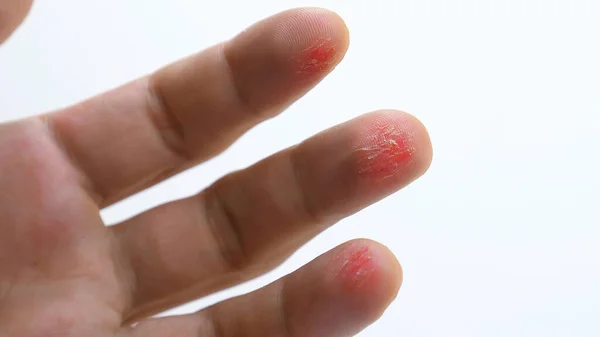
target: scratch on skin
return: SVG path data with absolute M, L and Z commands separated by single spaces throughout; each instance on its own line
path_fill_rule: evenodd
M 335 61 L 335 57 L 337 49 L 331 38 L 319 38 L 311 45 L 304 49 L 300 53 L 300 57 L 293 57 L 298 67 L 296 73 L 299 75 L 303 75 L 317 73 L 329 68 Z
M 373 258 L 369 249 L 367 246 L 362 246 L 357 249 L 353 249 L 345 252 L 340 257 L 343 261 L 337 274 L 339 275 L 345 285 L 353 289 L 357 289 L 367 282 L 376 268 L 373 262 Z
M 355 151 L 366 152 L 358 160 L 358 173 L 362 175 L 372 175 L 381 179 L 385 179 L 393 176 L 404 167 L 412 162 L 414 153 L 417 151 L 411 144 L 411 136 L 405 132 L 397 130 L 395 126 L 390 124 L 377 126 L 374 132 L 367 141 L 365 146 L 360 147 Z

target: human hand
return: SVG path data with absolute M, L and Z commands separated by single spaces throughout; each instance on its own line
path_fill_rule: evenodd
M 400 189 L 424 173 L 431 161 L 431 146 L 426 130 L 414 117 L 398 111 L 377 111 L 344 123 L 240 171 L 227 175 L 197 195 L 158 207 L 114 226 L 106 227 L 99 214 L 101 209 L 216 155 L 252 126 L 280 112 L 320 81 L 342 59 L 348 44 L 347 30 L 339 16 L 317 8 L 288 11 L 258 23 L 235 38 L 122 87 L 66 109 L 23 120 L 0 125 L 0 337 L 70 336 L 127 337 L 241 337 L 248 336 L 338 337 L 354 335 L 378 318 L 395 296 L 402 280 L 401 268 L 391 252 L 375 241 L 355 240 L 330 251 L 294 273 L 255 292 L 217 304 L 195 314 L 169 318 L 147 319 L 156 313 L 260 275 L 280 263 L 298 247 L 335 222 Z M 20 0 L 0 0 L 0 43 L 10 35 L 31 4 Z

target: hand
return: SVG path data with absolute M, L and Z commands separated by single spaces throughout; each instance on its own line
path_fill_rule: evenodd
M 377 111 L 339 125 L 243 170 L 228 174 L 198 195 L 161 206 L 114 226 L 106 227 L 99 214 L 99 210 L 218 154 L 249 128 L 278 113 L 320 81 L 342 58 L 348 45 L 347 30 L 339 16 L 318 8 L 288 11 L 258 23 L 233 39 L 102 95 L 66 109 L 0 126 L 0 337 L 72 336 L 101 337 L 246 337 L 254 336 L 333 337 L 352 336 L 377 319 L 396 295 L 402 279 L 401 268 L 391 252 L 377 242 L 354 240 L 330 251 L 294 273 L 255 292 L 219 304 L 192 315 L 148 320 L 148 316 L 260 275 L 280 263 L 298 247 L 335 222 L 400 189 L 424 173 L 431 161 L 431 146 L 426 130 L 414 117 L 398 111 Z M 26 0 L 1 0 L 0 5 L 0 43 L 17 26 L 29 7 Z

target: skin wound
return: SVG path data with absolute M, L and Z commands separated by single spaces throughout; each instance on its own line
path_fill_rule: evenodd
M 412 162 L 416 150 L 412 145 L 411 137 L 406 131 L 400 130 L 396 126 L 389 124 L 375 126 L 367 140 L 357 150 L 360 156 L 357 161 L 358 174 L 371 177 L 378 179 L 385 179 L 393 176 L 410 163 Z
M 313 44 L 301 51 L 299 57 L 295 59 L 296 73 L 299 75 L 308 75 L 317 74 L 329 69 L 335 62 L 337 51 L 336 45 L 331 38 L 321 38 L 316 40 Z

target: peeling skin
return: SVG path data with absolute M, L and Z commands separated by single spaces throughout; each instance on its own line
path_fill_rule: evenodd
M 393 176 L 413 161 L 413 156 L 416 150 L 412 145 L 412 137 L 404 131 L 398 130 L 396 126 L 389 124 L 382 124 L 375 127 L 370 138 L 368 138 L 363 146 L 359 147 L 356 151 L 360 153 L 360 157 L 357 161 L 359 175 L 365 175 L 380 179 L 385 179 Z
M 349 289 L 359 289 L 368 282 L 376 268 L 370 251 L 367 246 L 362 246 L 362 247 L 351 249 L 342 253 L 338 262 L 341 263 L 339 272 L 337 274 L 340 281 Z
M 324 70 L 329 69 L 331 65 L 335 63 L 335 57 L 337 53 L 337 49 L 335 44 L 331 38 L 319 38 L 311 45 L 301 51 L 299 57 L 293 59 L 296 66 L 297 66 L 296 73 L 299 75 L 309 75 L 322 72 Z

